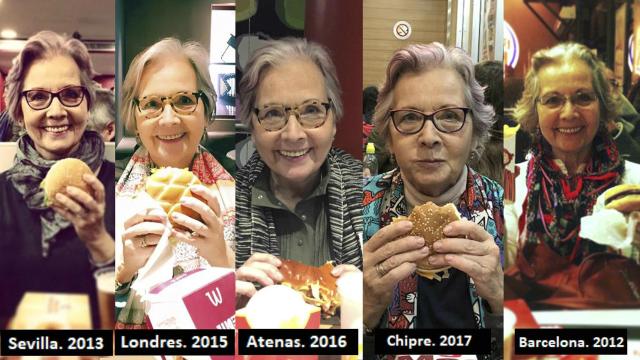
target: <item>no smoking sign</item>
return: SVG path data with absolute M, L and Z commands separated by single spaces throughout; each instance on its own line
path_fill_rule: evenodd
M 411 35 L 412 29 L 410 24 L 406 21 L 399 21 L 394 24 L 393 29 L 394 36 L 398 39 L 403 40 L 408 39 Z

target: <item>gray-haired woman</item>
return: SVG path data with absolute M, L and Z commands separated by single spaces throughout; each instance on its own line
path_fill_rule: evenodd
M 503 289 L 501 260 L 503 223 L 502 214 L 503 190 L 497 183 L 477 173 L 466 164 L 472 156 L 479 156 L 493 120 L 493 109 L 484 103 L 483 89 L 475 81 L 471 58 L 460 49 L 445 47 L 437 42 L 426 45 L 411 45 L 395 52 L 388 66 L 386 80 L 381 90 L 374 118 L 377 130 L 396 159 L 397 168 L 372 178 L 364 189 L 364 323 L 369 332 L 377 328 L 469 328 L 494 326 L 499 317 L 486 317 L 488 313 L 502 314 Z M 436 242 L 431 254 L 422 237 L 406 236 L 414 225 L 408 221 L 391 222 L 393 218 L 409 214 L 413 208 L 430 201 L 438 205 L 454 203 L 463 219 L 452 223 L 443 230 L 445 238 Z M 416 262 L 427 257 L 429 265 L 437 270 L 416 272 Z
M 214 119 L 216 95 L 208 72 L 208 54 L 200 44 L 192 42 L 183 43 L 173 38 L 166 38 L 154 44 L 137 55 L 132 62 L 123 83 L 122 96 L 122 117 L 127 128 L 137 134 L 138 146 L 116 186 L 117 201 L 124 211 L 118 213 L 116 244 L 116 279 L 118 286 L 116 295 L 122 297 L 128 296 L 128 304 L 119 314 L 117 327 L 143 327 L 144 315 L 142 307 L 129 289 L 154 251 L 162 236 L 168 232 L 177 245 L 172 249 L 177 262 L 182 271 L 207 265 L 232 267 L 234 256 L 232 247 L 234 236 L 234 180 L 209 151 L 200 144 L 206 136 L 206 126 Z M 172 214 L 172 220 L 189 231 L 181 230 L 171 225 L 164 210 L 158 205 L 151 203 L 125 215 L 126 209 L 131 208 L 133 196 L 142 189 L 152 169 L 162 167 L 189 168 L 202 184 L 190 186 L 190 191 L 197 196 L 182 197 L 181 203 L 201 216 L 201 220 L 177 213 Z
M 68 38 L 49 31 L 42 31 L 30 38 L 15 59 L 7 77 L 5 97 L 10 117 L 25 129 L 25 134 L 18 139 L 16 156 L 13 167 L 0 175 L 0 271 L 3 275 L 0 281 L 0 322 L 13 314 L 22 295 L 28 291 L 83 293 L 90 294 L 93 313 L 97 315 L 93 270 L 100 266 L 112 266 L 114 255 L 114 164 L 103 160 L 104 144 L 97 132 L 85 131 L 95 93 L 92 80 L 93 68 L 88 51 L 80 41 Z M 96 175 L 84 175 L 83 180 L 92 188 L 89 193 L 76 187 L 68 187 L 65 194 L 57 194 L 53 206 L 47 206 L 40 184 L 50 168 L 59 160 L 68 157 L 78 158 L 87 163 Z
M 361 205 L 362 164 L 348 154 L 332 146 L 337 124 L 342 115 L 342 104 L 336 70 L 327 52 L 319 45 L 302 39 L 288 38 L 271 42 L 255 51 L 248 63 L 239 86 L 239 112 L 241 121 L 249 127 L 257 151 L 237 175 L 236 265 L 238 279 L 251 281 L 266 285 L 277 283 L 283 278 L 278 269 L 281 263 L 280 258 L 296 260 L 316 267 L 332 260 L 337 264 L 346 264 L 333 270 L 336 277 L 346 270 L 363 265 L 359 234 L 362 229 Z

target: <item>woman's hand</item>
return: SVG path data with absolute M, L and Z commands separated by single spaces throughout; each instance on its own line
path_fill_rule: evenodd
M 339 278 L 344 274 L 351 272 L 357 272 L 361 271 L 354 265 L 350 264 L 342 264 L 335 266 L 331 271 L 331 275 L 337 278 Z
M 125 283 L 130 281 L 140 268 L 144 266 L 155 249 L 167 226 L 167 218 L 163 209 L 158 207 L 141 209 L 125 221 L 124 226 L 124 230 L 121 240 L 123 243 L 123 261 L 117 268 L 116 278 L 119 283 Z
M 444 230 L 445 238 L 434 243 L 433 248 L 435 253 L 429 257 L 429 263 L 436 266 L 444 266 L 449 265 L 469 275 L 474 281 L 478 295 L 488 301 L 493 313 L 502 313 L 504 288 L 503 283 L 503 273 L 500 261 L 500 251 L 492 236 L 480 226 L 468 220 L 460 220 L 449 224 Z
M 415 262 L 427 256 L 428 250 L 422 237 L 405 236 L 414 225 L 408 221 L 400 221 L 389 225 L 381 229 L 364 244 L 363 251 L 364 263 L 363 267 L 364 287 L 364 297 L 363 301 L 364 317 L 363 322 L 370 328 L 375 327 L 391 300 L 395 285 L 401 280 L 412 274 L 416 268 Z
M 254 253 L 240 268 L 236 270 L 236 279 L 246 281 L 258 283 L 263 286 L 267 286 L 277 284 L 283 280 L 283 276 L 278 268 L 282 265 L 281 260 L 271 254 L 261 253 Z
M 106 229 L 104 222 L 105 204 L 105 190 L 103 185 L 95 175 L 91 174 L 84 174 L 83 179 L 89 186 L 92 190 L 93 196 L 80 188 L 72 186 L 67 186 L 66 191 L 66 195 L 61 193 L 56 194 L 55 198 L 57 201 L 52 207 L 56 212 L 72 223 L 77 235 L 86 245 L 94 261 L 99 262 L 103 262 L 113 258 L 115 251 L 113 238 L 109 234 Z
M 200 185 L 195 185 L 189 188 L 194 194 L 199 196 L 205 201 L 202 201 L 194 197 L 183 197 L 181 200 L 182 205 L 186 206 L 198 213 L 202 217 L 202 222 L 180 213 L 173 213 L 172 215 L 175 222 L 191 230 L 191 233 L 178 230 L 174 230 L 174 234 L 178 239 L 191 244 L 199 249 L 199 254 L 209 262 L 212 266 L 233 267 L 234 257 L 233 251 L 227 245 L 224 238 L 224 224 L 222 218 L 220 205 L 215 195 L 207 187 Z
M 257 291 L 255 287 L 251 282 L 239 280 L 236 280 L 236 309 L 239 309 L 245 307 L 248 301 Z

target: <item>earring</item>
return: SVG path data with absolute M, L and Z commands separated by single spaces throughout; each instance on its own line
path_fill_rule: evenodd
M 136 132 L 135 140 L 137 145 L 139 146 L 143 144 L 142 143 L 138 132 Z
M 205 126 L 201 140 L 202 145 L 203 144 L 206 144 L 208 139 L 208 134 L 207 129 Z

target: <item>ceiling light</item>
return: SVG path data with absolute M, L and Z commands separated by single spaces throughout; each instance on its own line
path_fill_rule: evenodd
M 4 38 L 5 39 L 13 39 L 17 37 L 17 34 L 15 30 L 9 29 L 3 29 L 0 33 L 0 37 Z

